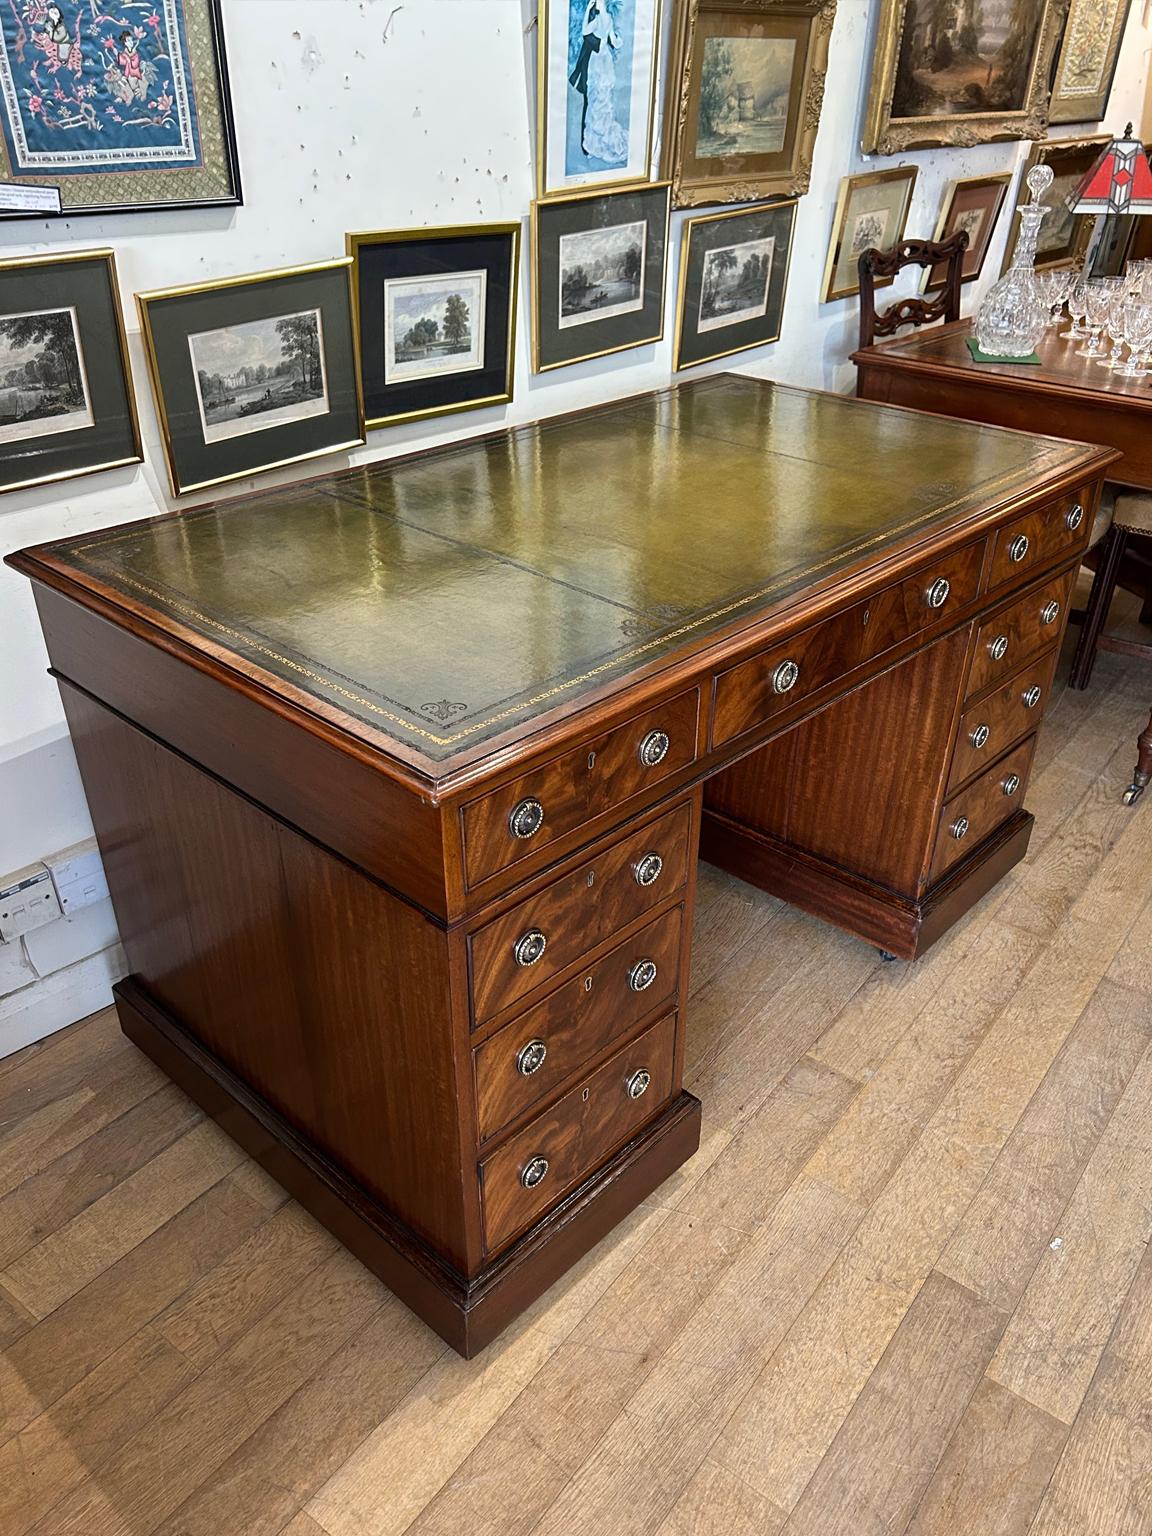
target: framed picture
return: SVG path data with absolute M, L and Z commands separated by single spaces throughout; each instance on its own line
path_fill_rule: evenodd
M 195 206 L 234 205 L 242 201 L 218 0 L 100 0 L 11 0 L 0 19 L 0 180 L 25 189 L 58 189 L 62 214 L 124 212 Z M 44 217 L 33 207 L 25 215 Z
M 980 276 L 1011 180 L 1010 173 L 991 176 L 955 180 L 947 187 L 934 237 L 936 241 L 944 240 L 965 229 L 969 236 L 969 244 L 962 263 L 961 279 L 963 283 L 974 281 Z M 939 263 L 925 274 L 923 288 L 925 292 L 943 288 L 947 277 L 947 263 Z
M 1048 164 L 1054 172 L 1054 182 L 1041 201 L 1052 210 L 1040 226 L 1035 266 L 1039 269 L 1077 265 L 1086 255 L 1095 225 L 1095 215 L 1076 215 L 1067 208 L 1067 202 L 1109 141 L 1107 134 L 1089 138 L 1046 142 L 1035 146 L 1021 171 L 1016 202 L 1027 201 L 1028 195 L 1025 184 L 1028 172 L 1037 164 Z M 1019 233 L 1020 219 L 1017 210 L 1013 215 L 1001 271 L 1008 271 Z
M 1063 0 L 1012 0 L 1011 4 L 981 4 L 971 0 L 941 6 L 940 0 L 882 0 L 862 145 L 865 153 L 895 154 L 909 149 L 939 146 L 965 146 L 999 140 L 1039 139 L 1045 131 L 1050 73 L 1060 30 Z
M 534 371 L 540 372 L 662 339 L 664 294 L 670 204 L 668 183 L 656 183 L 615 192 L 534 202 L 532 209 L 532 306 Z
M 676 207 L 748 201 L 775 195 L 794 196 L 808 191 L 836 0 L 684 0 L 677 10 L 669 68 L 665 120 L 664 173 L 673 184 L 673 201 Z
M 255 473 L 361 445 L 364 437 L 356 338 L 353 324 L 349 259 L 136 295 L 173 492 L 181 495 Z
M 822 301 L 829 302 L 851 296 L 860 292 L 858 265 L 860 254 L 870 248 L 889 249 L 903 238 L 917 175 L 916 166 L 901 166 L 894 169 L 842 178 L 825 271 Z M 890 286 L 893 278 L 877 279 L 876 287 Z
M 540 199 L 580 189 L 597 189 L 646 181 L 650 176 L 656 67 L 660 41 L 661 0 L 541 0 L 539 15 L 537 186 Z
M 507 403 L 513 394 L 520 224 L 349 233 L 346 247 L 353 262 L 352 285 L 367 429 L 377 429 L 394 423 Z
M 26 257 L 0 262 L 0 490 L 13 490 L 143 461 L 113 252 L 102 249 L 42 257 Z
M 677 311 L 675 367 L 676 371 L 776 341 L 780 335 L 797 204 L 792 200 L 688 219 L 683 230 Z
M 1054 124 L 1101 121 L 1106 112 L 1132 0 L 1071 0 L 1060 43 L 1053 77 L 1049 121 Z

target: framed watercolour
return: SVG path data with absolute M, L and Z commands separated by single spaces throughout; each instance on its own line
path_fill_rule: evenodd
M 779 340 L 797 205 L 791 200 L 687 219 L 682 238 L 674 367 L 679 370 Z
M 808 191 L 836 0 L 685 0 L 677 9 L 669 68 L 665 119 L 664 174 L 671 180 L 676 207 L 748 201 L 775 195 L 792 196 Z
M 1012 178 L 1010 174 L 955 180 L 947 187 L 934 236 L 934 241 L 941 241 L 964 229 L 969 234 L 969 245 L 965 253 L 961 270 L 961 282 L 966 283 L 976 280 L 982 271 L 992 237 Z M 944 287 L 947 275 L 947 263 L 940 263 L 926 272 L 922 291 L 932 291 Z
M 353 261 L 352 284 L 367 428 L 505 403 L 512 399 L 521 224 L 511 224 L 348 234 L 346 248 Z
M 540 372 L 662 339 L 663 333 L 664 292 L 670 207 L 668 183 L 655 183 L 614 192 L 534 202 L 532 209 L 532 317 L 534 370 Z
M 42 187 L 58 189 L 62 214 L 99 213 L 238 204 L 241 196 L 218 0 L 102 0 L 101 5 L 74 0 L 11 0 L 0 16 L 0 179 L 23 189 Z
M 0 490 L 13 490 L 142 461 L 142 453 L 113 252 L 105 249 L 0 261 Z
M 1071 0 L 1059 48 L 1053 78 L 1049 120 L 1053 124 L 1100 121 L 1106 112 L 1132 0 Z
M 1012 0 L 1012 4 L 985 4 L 969 0 L 943 6 L 939 0 L 882 0 L 862 145 L 865 153 L 895 154 L 909 149 L 939 146 L 966 146 L 999 140 L 1039 139 L 1045 131 L 1050 74 L 1063 14 L 1063 0 Z
M 1109 141 L 1107 134 L 1083 139 L 1051 141 L 1036 145 L 1022 169 L 1019 185 L 1022 199 L 1027 201 L 1026 176 L 1036 164 L 1048 164 L 1054 172 L 1054 182 L 1041 201 L 1052 210 L 1040 226 L 1035 265 L 1037 269 L 1072 266 L 1082 261 L 1086 255 L 1096 221 L 1095 215 L 1076 215 L 1068 209 L 1067 202 Z M 1019 231 L 1020 221 L 1018 209 L 1013 215 L 1001 271 L 1008 271 Z
M 646 181 L 650 176 L 656 67 L 660 37 L 660 0 L 541 0 L 539 14 L 537 184 L 539 197 Z
M 327 263 L 136 295 L 173 492 L 179 495 L 364 443 L 364 432 L 350 282 L 351 258 Z
M 829 302 L 860 293 L 858 263 L 861 253 L 870 248 L 889 249 L 903 238 L 917 175 L 916 166 L 902 166 L 893 169 L 843 178 L 840 187 L 824 279 L 822 302 Z M 893 278 L 876 280 L 876 287 L 890 286 Z

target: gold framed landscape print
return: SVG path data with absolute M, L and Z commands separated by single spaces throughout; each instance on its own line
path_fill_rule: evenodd
M 539 11 L 537 190 L 540 199 L 565 193 L 631 184 L 650 178 L 656 72 L 661 30 L 661 0 L 541 0 Z
M 860 293 L 858 264 L 860 255 L 869 248 L 889 249 L 903 238 L 917 175 L 917 167 L 911 165 L 844 178 L 841 182 L 826 265 L 821 302 L 830 302 Z M 876 287 L 889 286 L 893 278 L 876 280 Z
M 676 12 L 668 77 L 664 132 L 664 174 L 672 183 L 675 207 L 752 201 L 771 196 L 797 196 L 808 190 L 823 93 L 836 0 L 683 0 Z
M 965 252 L 961 270 L 961 283 L 974 282 L 980 275 L 1012 179 L 1010 172 L 991 176 L 960 179 L 950 183 L 946 190 L 934 237 L 937 242 L 948 239 L 961 230 L 969 234 L 969 245 Z M 947 276 L 947 262 L 939 262 L 924 274 L 923 292 L 944 288 Z
M 1049 121 L 1053 124 L 1100 121 L 1106 112 L 1132 0 L 1071 0 L 1059 48 L 1052 87 Z
M 1082 139 L 1051 141 L 1036 145 L 1021 171 L 1017 201 L 1027 201 L 1026 179 L 1029 171 L 1039 163 L 1050 166 L 1054 174 L 1053 183 L 1041 200 L 1051 211 L 1040 226 L 1035 264 L 1037 270 L 1075 265 L 1086 255 L 1095 223 L 1095 215 L 1073 214 L 1066 204 L 1109 141 L 1107 134 Z M 1008 271 L 1021 225 L 1018 208 L 1013 215 L 1001 270 Z
M 970 145 L 1001 140 L 1040 139 L 1046 128 L 1049 79 L 1063 15 L 1063 0 L 999 0 L 995 5 L 979 0 L 882 0 L 862 144 L 863 152 L 890 155 L 917 148 Z
M 136 295 L 173 493 L 177 496 L 359 445 L 365 442 L 350 280 L 351 258 Z
M 692 218 L 685 222 L 682 238 L 674 364 L 676 371 L 774 342 L 780 337 L 797 204 L 794 199 Z
M 665 181 L 600 194 L 571 196 L 532 203 L 532 247 L 531 262 L 533 369 L 538 373 L 663 339 L 664 295 L 670 210 L 668 185 Z

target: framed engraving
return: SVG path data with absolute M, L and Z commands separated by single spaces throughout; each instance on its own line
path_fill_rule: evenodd
M 674 207 L 697 206 L 803 194 L 809 188 L 814 146 L 819 122 L 836 0 L 684 0 L 676 15 L 669 68 L 664 131 L 664 174 L 672 183 Z
M 1020 0 L 995 5 L 968 0 L 942 6 L 939 0 L 882 0 L 862 146 L 865 153 L 896 154 L 910 149 L 940 146 L 969 146 L 996 140 L 1041 139 L 1047 123 L 1048 86 L 1063 15 L 1064 0 Z
M 964 229 L 969 234 L 969 245 L 965 252 L 961 270 L 961 283 L 974 282 L 981 274 L 992 237 L 999 219 L 1011 180 L 1011 173 L 991 176 L 960 179 L 950 183 L 946 190 L 933 240 L 941 241 Z M 925 272 L 922 292 L 934 291 L 946 285 L 947 263 L 941 263 Z
M 825 269 L 822 302 L 829 302 L 851 296 L 860 292 L 858 265 L 860 254 L 870 248 L 889 249 L 903 238 L 917 175 L 917 166 L 903 166 L 842 179 Z M 891 286 L 892 277 L 876 280 L 876 287 Z
M 797 203 L 793 200 L 692 218 L 685 222 L 682 239 L 674 367 L 678 370 L 768 344 L 780 338 Z

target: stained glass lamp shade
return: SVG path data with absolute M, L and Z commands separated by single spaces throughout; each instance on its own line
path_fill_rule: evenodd
M 1068 202 L 1069 211 L 1079 214 L 1116 215 L 1152 213 L 1152 171 L 1142 143 L 1132 134 L 1132 124 L 1128 124 L 1123 135 L 1109 144 Z

